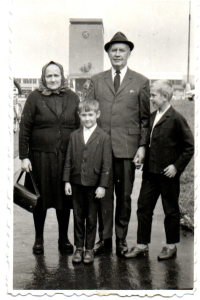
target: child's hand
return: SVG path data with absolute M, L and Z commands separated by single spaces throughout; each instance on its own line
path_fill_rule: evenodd
M 136 169 L 140 169 L 140 167 L 142 172 L 143 168 L 143 164 L 146 150 L 144 146 L 140 146 L 142 147 L 139 147 L 135 156 L 133 160 Z
M 177 171 L 176 167 L 174 165 L 170 165 L 164 169 L 164 175 L 170 178 L 172 178 L 176 175 Z
M 71 184 L 68 182 L 66 182 L 65 185 L 65 194 L 68 196 L 72 195 L 72 191 Z
M 103 198 L 105 195 L 105 188 L 103 187 L 98 187 L 95 192 L 96 196 L 95 198 Z

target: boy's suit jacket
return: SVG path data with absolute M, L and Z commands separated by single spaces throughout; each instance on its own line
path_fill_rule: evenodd
M 164 114 L 154 127 L 152 134 L 151 141 L 150 140 L 150 135 L 157 111 L 153 112 L 150 119 L 150 126 L 148 134 L 148 139 L 147 150 L 144 167 L 144 171 L 147 171 L 155 173 L 162 173 L 165 168 L 173 163 L 180 174 L 185 168 L 194 154 L 194 143 L 193 136 L 185 118 L 179 113 L 171 106 Z M 150 142 L 151 146 L 149 148 Z
M 64 170 L 63 181 L 69 182 L 73 184 L 77 184 L 87 186 L 95 186 L 108 187 L 109 181 L 109 176 L 111 164 L 111 147 L 110 136 L 105 133 L 102 129 L 97 126 L 85 145 L 83 134 L 83 127 L 81 127 L 75 131 L 71 134 L 65 163 Z
M 149 80 L 141 74 L 133 71 L 128 68 L 123 80 L 116 94 L 115 92 L 111 74 L 111 70 L 108 70 L 95 75 L 91 78 L 91 82 L 87 97 L 90 99 L 95 99 L 99 102 L 101 114 L 97 121 L 98 125 L 107 133 L 111 135 L 112 149 L 115 157 L 120 158 L 132 158 L 134 157 L 139 146 L 146 145 L 146 138 L 148 130 L 150 113 L 149 90 Z

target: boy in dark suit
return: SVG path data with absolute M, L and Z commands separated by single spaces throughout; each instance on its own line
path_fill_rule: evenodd
M 105 190 L 108 186 L 111 161 L 111 147 L 110 136 L 97 126 L 97 119 L 100 116 L 99 105 L 96 100 L 85 100 L 79 103 L 79 115 L 82 125 L 79 129 L 75 131 L 71 134 L 64 168 L 63 180 L 66 181 L 65 186 L 65 191 L 66 195 L 72 195 L 74 219 L 74 235 L 76 250 L 71 261 L 78 263 L 82 261 L 82 257 L 84 263 L 92 263 L 94 260 L 94 254 L 93 249 L 95 241 L 97 221 L 97 214 L 99 203 L 98 199 L 103 198 L 105 194 Z M 83 254 L 83 248 L 85 245 L 85 251 Z M 85 219 L 86 221 L 86 228 L 85 225 Z
M 150 126 L 148 138 L 147 151 L 143 171 L 143 179 L 138 202 L 137 216 L 138 218 L 137 245 L 125 254 L 125 257 L 130 258 L 135 257 L 139 255 L 148 253 L 148 243 L 150 243 L 152 220 L 153 212 L 157 201 L 160 195 L 161 195 L 165 218 L 164 222 L 166 237 L 166 245 L 158 256 L 158 260 L 162 260 L 170 258 L 177 253 L 176 243 L 180 242 L 180 228 L 179 194 L 180 188 L 179 179 L 181 174 L 194 154 L 194 143 L 192 134 L 185 118 L 169 104 L 173 94 L 172 84 L 168 81 L 162 80 L 158 80 L 152 84 L 150 92 L 152 104 L 157 110 L 152 113 L 150 120 Z M 135 168 L 140 168 L 137 164 Z

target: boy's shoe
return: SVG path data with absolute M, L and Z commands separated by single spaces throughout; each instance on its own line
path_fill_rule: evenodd
M 149 250 L 148 244 L 146 247 L 142 249 L 136 246 L 135 246 L 124 255 L 127 258 L 133 258 L 142 254 L 145 255 L 147 255 Z
M 176 245 L 173 249 L 169 249 L 171 248 L 165 246 L 165 248 L 164 246 L 161 252 L 158 256 L 158 260 L 163 260 L 168 259 L 176 255 L 177 251 L 177 249 Z
M 83 255 L 83 262 L 86 263 L 93 263 L 94 259 L 94 251 L 92 250 L 88 250 L 86 249 Z
M 72 260 L 73 263 L 80 263 L 82 260 L 83 253 L 83 249 L 81 248 L 77 248 L 73 255 Z

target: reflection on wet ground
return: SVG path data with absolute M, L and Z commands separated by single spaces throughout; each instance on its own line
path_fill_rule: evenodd
M 32 255 L 32 248 L 34 241 L 34 227 L 32 214 L 27 212 L 14 204 L 14 231 L 13 235 L 14 239 L 13 262 L 13 289 L 16 290 L 119 290 L 126 290 L 185 289 L 193 289 L 194 249 L 194 234 L 181 230 L 181 241 L 177 246 L 178 250 L 177 257 L 166 261 L 158 261 L 156 256 L 160 253 L 165 241 L 165 237 L 163 221 L 163 211 L 161 201 L 158 201 L 154 214 L 152 229 L 152 236 L 151 243 L 149 247 L 149 256 L 136 258 L 132 259 L 120 258 L 116 256 L 115 240 L 113 236 L 113 249 L 95 257 L 94 265 L 86 265 L 82 263 L 76 265 L 72 263 L 72 255 L 67 255 L 59 252 L 58 247 L 58 231 L 55 210 L 49 209 L 47 215 L 44 234 L 44 255 Z M 132 197 L 132 213 L 128 232 L 127 241 L 129 249 L 136 244 L 137 216 L 136 216 L 137 200 L 141 183 L 141 172 L 137 171 Z M 69 232 L 70 241 L 73 243 L 73 218 L 71 213 Z M 15 173 L 15 180 L 19 174 Z
M 44 255 L 36 255 L 32 254 L 32 247 L 34 240 L 33 222 L 30 214 L 15 206 L 14 239 L 14 259 L 13 290 L 86 290 L 130 290 L 179 289 L 193 289 L 193 234 L 181 230 L 181 242 L 178 246 L 178 255 L 172 259 L 161 262 L 157 260 L 157 256 L 162 247 L 161 240 L 164 239 L 163 229 L 159 230 L 152 240 L 148 256 L 131 259 L 120 258 L 116 256 L 115 249 L 115 244 L 113 240 L 113 249 L 95 257 L 95 264 L 86 265 L 82 263 L 76 264 L 72 264 L 72 256 L 59 252 L 57 242 L 57 230 L 56 217 L 53 209 L 48 211 L 47 221 L 45 229 L 45 236 Z M 127 240 L 129 247 L 132 247 L 135 242 L 136 230 L 135 226 L 129 233 Z M 72 232 L 72 222 L 71 220 L 70 231 Z M 69 240 L 73 241 L 72 233 Z M 160 234 L 163 238 L 158 238 Z M 134 235 L 134 243 L 132 238 Z

